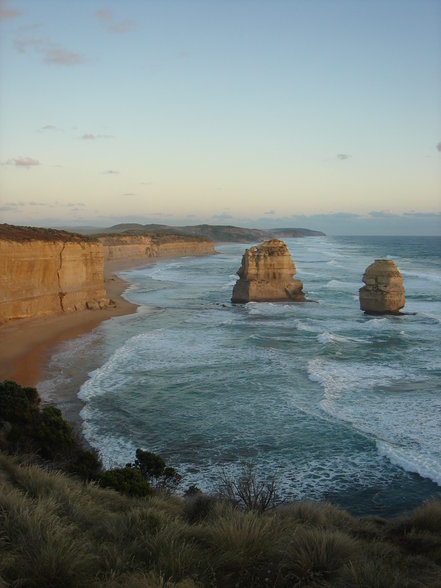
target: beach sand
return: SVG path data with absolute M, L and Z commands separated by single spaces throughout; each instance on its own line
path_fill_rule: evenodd
M 0 382 L 7 379 L 13 380 L 24 386 L 36 386 L 41 380 L 54 349 L 64 341 L 72 339 L 91 331 L 104 321 L 113 317 L 132 313 L 136 311 L 137 306 L 126 300 L 123 295 L 129 284 L 118 276 L 117 272 L 139 266 L 144 266 L 148 263 L 144 260 L 128 260 L 112 262 L 105 265 L 105 284 L 109 298 L 115 302 L 115 306 L 100 310 L 86 310 L 79 312 L 53 315 L 31 319 L 20 319 L 8 322 L 0 327 Z M 70 390 L 74 394 L 78 393 L 78 387 L 87 377 L 87 372 L 74 379 L 76 390 Z

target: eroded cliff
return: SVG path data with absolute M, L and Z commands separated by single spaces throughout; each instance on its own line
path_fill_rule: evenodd
M 14 318 L 26 318 L 93 308 L 101 308 L 109 304 L 104 285 L 103 268 L 103 253 L 101 244 L 97 240 L 88 239 L 62 231 L 0 225 L 0 323 Z
M 149 258 L 206 255 L 214 253 L 214 243 L 209 239 L 191 236 L 175 235 L 114 235 L 91 238 L 59 230 L 5 225 L 0 225 L 0 324 L 15 318 L 28 318 L 58 313 L 103 308 L 110 304 L 104 284 L 104 262 L 123 260 L 140 260 Z
M 207 255 L 214 254 L 214 243 L 210 239 L 178 235 L 106 235 L 99 238 L 103 248 L 104 260 L 107 261 L 163 257 L 174 257 Z

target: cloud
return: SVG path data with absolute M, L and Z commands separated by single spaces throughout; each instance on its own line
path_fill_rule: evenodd
M 29 49 L 43 56 L 43 61 L 50 65 L 64 65 L 69 66 L 83 63 L 85 60 L 81 54 L 73 52 L 47 40 L 31 38 L 20 38 L 15 40 L 15 48 L 21 53 L 27 53 Z
M 211 218 L 214 220 L 228 220 L 233 218 L 234 217 L 230 214 L 226 213 L 219 213 L 221 214 L 213 215 Z
M 439 152 L 441 152 L 441 142 L 439 142 L 436 147 Z
M 62 129 L 61 129 L 56 126 L 51 124 L 48 124 L 43 126 L 38 129 L 38 132 L 62 132 Z
M 119 171 L 108 169 L 110 170 L 107 170 L 103 172 L 102 173 L 106 175 L 115 175 L 119 174 Z
M 121 196 L 127 197 L 128 196 L 136 196 L 136 193 L 130 192 L 125 193 L 121 194 Z
M 0 0 L 0 21 L 13 19 L 21 15 L 20 11 L 15 9 L 9 8 L 8 7 L 10 3 L 10 0 Z
M 371 217 L 376 218 L 382 218 L 386 217 L 389 218 L 393 216 L 397 216 L 390 210 L 384 210 L 382 211 L 371 211 L 367 214 Z
M 95 12 L 95 15 L 101 24 L 105 27 L 108 32 L 115 33 L 124 33 L 133 31 L 135 28 L 135 21 L 131 19 L 127 19 L 120 21 L 114 21 L 113 10 L 105 8 L 107 9 L 102 9 Z
M 107 139 L 111 139 L 115 137 L 111 135 L 101 134 L 84 133 L 81 138 L 84 140 L 88 140 Z
M 340 153 L 335 157 L 340 160 L 346 160 L 350 158 L 350 155 L 344 153 Z
M 273 215 L 277 212 L 273 209 L 270 210 L 263 213 L 266 215 Z
M 11 165 L 19 167 L 23 167 L 28 169 L 31 167 L 40 165 L 39 161 L 30 157 L 23 157 L 22 156 L 15 158 L 11 159 L 6 162 L 6 165 Z

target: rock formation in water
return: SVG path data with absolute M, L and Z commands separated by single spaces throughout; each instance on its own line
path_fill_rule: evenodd
M 295 264 L 291 258 L 286 244 L 282 241 L 274 239 L 246 250 L 243 256 L 241 266 L 237 273 L 240 279 L 236 283 L 233 289 L 232 302 L 239 303 L 245 303 L 251 301 L 305 301 L 302 281 L 293 278 L 296 272 Z
M 360 308 L 368 314 L 397 314 L 405 304 L 405 294 L 402 277 L 393 260 L 377 260 L 366 269 L 362 279 L 365 284 L 359 291 Z

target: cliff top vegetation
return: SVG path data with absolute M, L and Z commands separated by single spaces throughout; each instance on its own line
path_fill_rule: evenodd
M 201 242 L 212 242 L 210 238 L 204 236 L 185 234 L 178 231 L 169 230 L 159 231 L 151 231 L 147 229 L 129 229 L 124 231 L 115 233 L 110 232 L 100 233 L 94 235 L 105 243 L 112 244 L 122 242 L 128 237 L 150 237 L 154 243 L 160 244 L 169 243 L 183 243 L 191 241 Z
M 5 224 L 0 224 L 0 240 L 4 240 L 20 242 L 24 242 L 37 240 L 41 241 L 54 242 L 60 241 L 65 242 L 82 242 L 86 241 L 91 242 L 96 242 L 96 238 L 56 229 L 25 226 L 20 226 Z

